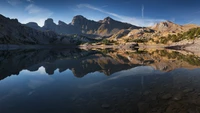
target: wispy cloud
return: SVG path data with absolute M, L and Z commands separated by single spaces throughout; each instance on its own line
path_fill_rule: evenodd
M 142 5 L 142 18 L 144 18 L 144 5 Z
M 121 21 L 133 24 L 133 25 L 142 26 L 151 26 L 155 24 L 156 23 L 163 21 L 166 21 L 163 19 L 158 19 L 144 18 L 146 19 L 142 18 L 132 17 L 120 15 L 112 12 L 106 11 L 100 8 L 98 8 L 89 4 L 80 4 L 76 6 L 79 8 L 85 8 L 83 7 L 87 8 L 97 11 L 98 11 L 105 14 L 112 16 L 119 19 Z M 144 7 L 142 10 L 144 11 Z
M 33 2 L 35 1 L 31 0 L 7 0 L 7 4 L 8 3 L 13 6 L 17 6 L 24 2 L 34 3 Z
M 176 18 L 171 18 L 170 21 L 175 22 L 176 20 Z
M 194 23 L 196 19 L 194 19 L 190 21 L 185 24 L 190 24 Z
M 33 3 L 35 1 L 31 0 L 25 0 L 28 2 Z
M 28 5 L 25 9 L 26 12 L 27 10 L 29 14 L 38 14 L 36 15 L 40 14 L 45 15 L 49 15 L 49 16 L 53 14 L 54 13 L 50 11 L 50 10 L 39 7 L 33 4 Z
M 29 21 L 37 22 L 41 27 L 43 25 L 45 20 L 54 14 L 53 13 L 53 12 L 47 9 L 39 7 L 39 6 L 33 4 L 29 4 L 25 9 L 25 11 L 27 11 L 30 16 L 31 14 L 31 18 L 28 18 L 24 21 L 27 22 L 31 22 Z
M 19 5 L 22 1 L 20 0 L 7 0 L 8 3 L 13 6 Z
M 102 8 L 108 7 L 108 5 L 103 5 Z

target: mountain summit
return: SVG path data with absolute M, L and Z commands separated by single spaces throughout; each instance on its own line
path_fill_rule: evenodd
M 48 18 L 45 22 L 43 28 L 46 30 L 50 30 L 55 31 L 56 27 L 56 25 L 53 20 L 52 18 Z
M 158 23 L 151 27 L 151 29 L 158 31 L 165 32 L 172 32 L 181 31 L 182 30 L 182 26 L 174 23 L 170 21 L 166 21 Z
M 115 21 L 115 20 L 109 17 L 105 17 L 107 18 L 103 18 L 105 19 L 103 20 L 98 21 L 101 23 L 105 23 L 109 24 L 114 21 Z
M 197 27 L 199 26 L 195 25 L 179 25 L 174 23 L 170 21 L 166 21 L 158 23 L 151 27 L 151 29 L 164 33 L 175 33 L 184 32 L 192 28 Z
M 131 28 L 135 29 L 139 28 L 139 27 L 129 24 L 118 21 L 115 20 L 109 17 L 107 17 L 104 19 L 97 22 L 97 21 L 90 20 L 81 15 L 76 15 L 78 16 L 74 16 L 71 23 L 69 24 L 67 24 L 61 21 L 58 22 L 58 25 L 57 25 L 52 21 L 54 20 L 50 18 L 46 20 L 44 26 L 40 28 L 36 27 L 36 26 L 29 23 L 25 25 L 40 30 L 47 31 L 45 30 L 50 30 L 60 34 L 78 34 L 90 36 L 109 36 L 115 33 L 116 33 L 122 29 L 127 29 Z

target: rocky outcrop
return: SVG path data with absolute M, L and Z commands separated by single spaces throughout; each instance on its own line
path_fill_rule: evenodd
M 199 26 L 192 24 L 181 25 L 177 24 L 176 24 L 170 21 L 164 21 L 166 22 L 162 22 L 158 23 L 151 27 L 150 28 L 158 32 L 159 32 L 159 34 L 163 36 L 167 36 L 169 34 L 175 34 L 188 31 L 189 29 L 194 28 Z
M 198 26 L 193 24 L 179 25 L 174 23 L 170 21 L 165 21 L 163 22 L 157 23 L 153 26 L 149 27 L 145 27 L 136 29 L 131 29 L 133 28 L 128 29 L 130 31 L 128 32 L 122 32 L 126 30 L 126 29 L 123 29 L 119 31 L 114 35 L 108 39 L 113 40 L 121 41 L 118 43 L 126 43 L 126 41 L 132 41 L 143 40 L 149 42 L 151 44 L 152 40 L 155 43 L 159 42 L 161 37 L 166 37 L 170 34 L 171 35 L 176 35 L 181 34 L 185 32 L 186 32 L 192 28 L 200 27 Z M 102 21 L 100 22 L 104 22 L 106 21 Z M 107 20 L 109 20 L 108 18 Z
M 53 44 L 51 45 L 58 44 L 77 44 L 83 42 L 88 42 L 92 41 L 88 38 L 84 36 L 80 36 L 78 35 L 74 36 L 70 35 L 61 35 L 54 32 L 50 29 L 58 30 L 62 28 L 57 27 L 57 26 L 53 21 L 53 19 L 49 19 L 45 21 L 45 24 L 43 28 L 41 28 L 35 23 L 31 22 L 25 25 L 19 23 L 17 19 L 11 19 L 7 18 L 2 15 L 0 15 L 0 44 L 8 45 L 12 44 L 17 45 L 32 45 L 39 44 L 46 45 Z M 62 27 L 67 26 L 62 22 L 60 20 L 60 27 Z
M 134 29 L 138 29 L 141 27 L 134 26 L 130 24 L 117 21 L 109 17 L 106 17 L 104 20 L 98 21 L 103 24 L 99 27 L 98 32 L 98 34 L 102 35 L 107 34 L 111 35 L 116 33 L 123 29 L 126 30 L 130 28 Z
M 111 37 L 113 40 L 117 40 L 123 37 L 128 35 L 130 31 L 130 30 L 125 29 L 127 30 L 125 30 L 123 29 L 121 30 L 115 34 Z
M 0 44 L 49 44 L 54 43 L 58 38 L 59 40 L 60 36 L 53 32 L 42 32 L 38 30 L 33 29 L 24 25 L 23 25 L 20 23 L 15 19 L 14 20 L 12 19 L 6 18 L 2 15 L 0 15 Z M 30 24 L 33 25 L 33 24 L 34 23 Z
M 36 23 L 34 22 L 30 22 L 26 24 L 27 26 L 33 28 L 33 29 L 42 30 L 41 27 Z
M 164 21 L 166 22 L 162 22 L 158 23 L 151 27 L 151 29 L 162 32 L 170 32 L 174 33 L 180 31 L 181 31 L 183 30 L 182 26 L 174 23 L 170 21 Z
M 59 34 L 76 34 L 89 36 L 94 37 L 105 36 L 109 36 L 114 34 L 123 29 L 130 29 L 128 28 L 134 29 L 138 29 L 139 27 L 126 23 L 120 22 L 113 19 L 109 17 L 108 17 L 103 20 L 101 20 L 97 22 L 92 20 L 88 20 L 88 19 L 80 15 L 76 15 L 78 16 L 73 17 L 72 22 L 68 24 L 65 23 L 61 21 L 58 22 L 58 25 L 56 25 L 53 21 L 53 19 L 48 19 L 45 21 L 45 25 L 41 28 L 38 28 L 43 30 L 45 30 L 43 31 L 49 30 L 53 31 Z M 31 27 L 34 28 L 39 29 L 36 27 Z M 29 23 L 28 26 L 30 27 Z
M 45 22 L 43 28 L 43 29 L 49 31 L 47 30 L 55 31 L 57 26 L 53 21 L 53 19 L 52 18 L 48 18 Z

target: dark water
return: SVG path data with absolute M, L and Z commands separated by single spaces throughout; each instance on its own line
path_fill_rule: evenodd
M 94 51 L 76 50 L 71 50 L 64 49 L 60 50 L 24 50 L 0 51 L 0 113 L 200 113 L 200 62 L 199 57 L 193 54 L 187 54 L 183 52 L 160 50 L 143 51 L 137 50 L 130 51 L 120 50 L 98 50 Z

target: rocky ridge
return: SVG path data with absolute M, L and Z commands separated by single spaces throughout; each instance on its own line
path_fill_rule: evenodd
M 52 31 L 41 31 L 41 28 L 35 23 L 30 22 L 28 25 L 33 26 L 31 28 L 18 22 L 18 20 L 16 19 L 11 19 L 7 18 L 2 15 L 0 15 L 0 44 L 4 44 L 8 45 L 12 44 L 19 45 L 45 45 L 64 44 L 76 44 L 79 42 L 90 42 L 90 40 L 88 38 L 79 36 L 73 37 L 68 35 L 68 36 L 61 35 L 56 33 Z M 52 21 L 52 19 L 50 19 L 46 22 L 47 26 L 46 24 L 47 27 Z M 54 26 L 54 24 L 51 24 L 51 26 Z
M 68 24 L 65 23 L 61 21 L 58 22 L 58 25 L 57 25 L 52 21 L 54 20 L 50 18 L 46 20 L 44 25 L 43 27 L 35 26 L 35 24 L 29 24 L 31 23 L 26 24 L 28 26 L 35 29 L 46 31 L 46 30 L 50 30 L 55 32 L 59 34 L 78 34 L 95 37 L 101 36 L 101 37 L 105 36 L 109 36 L 114 34 L 121 30 L 122 29 L 127 29 L 131 28 L 132 29 L 136 29 L 140 28 L 140 27 L 118 21 L 115 20 L 109 17 L 107 17 L 103 20 L 98 21 L 89 20 L 83 16 L 82 15 L 78 15 L 74 17 L 73 16 L 72 22 Z M 30 22 L 32 23 L 34 22 Z

